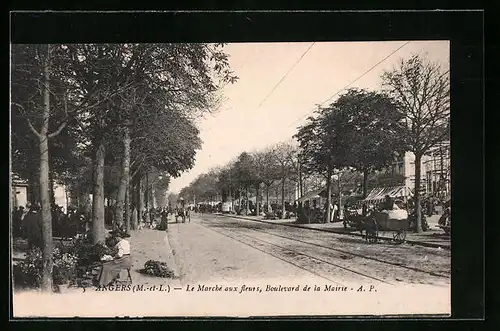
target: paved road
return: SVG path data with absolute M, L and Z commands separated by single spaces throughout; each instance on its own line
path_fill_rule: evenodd
M 393 285 L 406 284 L 425 284 L 436 286 L 449 287 L 450 281 L 451 255 L 449 251 L 433 248 L 387 243 L 368 244 L 361 238 L 356 238 L 330 233 L 325 233 L 298 228 L 283 227 L 278 225 L 259 223 L 209 214 L 193 216 L 191 223 L 172 225 L 169 230 L 170 243 L 175 252 L 175 259 L 181 274 L 181 283 L 220 280 L 234 280 L 280 278 L 287 279 L 302 278 L 314 280 L 319 279 L 337 284 L 368 282 Z
M 198 217 L 192 217 L 192 223 L 169 224 L 168 236 L 180 274 L 180 280 L 183 285 L 194 283 L 247 283 L 253 280 L 264 280 L 285 281 L 300 278 L 307 278 L 313 281 L 322 278 L 307 271 L 241 242 L 228 237 L 226 233 L 205 224 L 203 219 Z

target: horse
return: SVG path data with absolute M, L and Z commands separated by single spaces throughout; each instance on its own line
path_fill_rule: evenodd
M 181 208 L 176 211 L 175 219 L 176 223 L 178 222 L 178 218 L 181 217 L 182 221 L 182 223 L 185 223 L 187 217 L 189 223 L 190 221 L 190 213 L 189 209 L 185 208 Z

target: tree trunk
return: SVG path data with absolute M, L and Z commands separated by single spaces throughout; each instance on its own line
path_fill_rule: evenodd
M 131 180 L 134 184 L 129 189 L 129 190 L 133 190 L 133 194 L 131 195 L 132 201 L 131 215 L 130 226 L 131 230 L 136 230 L 138 226 L 138 221 L 140 216 L 139 212 L 140 196 L 140 177 L 138 174 L 137 176 L 131 179 Z
M 147 171 L 146 176 L 146 182 L 145 201 L 145 211 L 146 213 L 145 222 L 150 222 L 150 213 L 149 200 L 150 194 L 149 196 L 150 191 L 149 180 L 149 171 Z
M 245 187 L 245 205 L 246 215 L 250 214 L 249 213 L 249 208 L 248 191 L 248 187 Z
M 234 211 L 234 203 L 232 195 L 233 191 L 232 193 L 232 189 L 229 189 L 229 194 L 228 198 L 230 203 L 231 203 L 231 212 Z
M 302 197 L 304 193 L 303 186 L 303 181 L 302 172 L 300 166 L 299 167 L 299 196 L 300 194 L 299 198 L 301 198 Z
M 285 180 L 283 177 L 282 181 L 281 190 L 281 195 L 282 213 L 281 218 L 282 220 L 285 216 Z
M 367 187 L 368 175 L 368 171 L 369 170 L 365 169 L 363 171 L 363 199 L 366 198 L 367 194 Z
M 51 205 L 55 205 L 56 201 L 55 200 L 55 187 L 54 182 L 53 175 L 49 170 L 49 179 L 50 199 L 50 203 Z M 50 168 L 50 163 L 49 166 Z
M 266 204 L 267 208 L 266 212 L 270 212 L 269 199 L 269 195 L 270 185 L 266 185 Z
M 259 192 L 260 184 L 259 182 L 256 186 L 256 216 L 259 216 L 260 214 L 259 202 L 260 202 L 259 196 Z
M 39 181 L 41 205 L 42 228 L 43 250 L 43 255 L 42 260 L 43 266 L 41 283 L 41 287 L 44 292 L 52 292 L 53 249 L 52 224 L 51 205 L 50 207 L 49 169 L 48 133 L 50 110 L 50 93 L 49 88 L 50 78 L 49 73 L 50 57 L 50 46 L 47 44 L 47 56 L 43 64 L 44 77 L 43 92 L 44 106 L 42 124 L 39 137 L 40 168 Z
M 422 230 L 421 207 L 421 203 L 420 202 L 421 198 L 420 195 L 421 173 L 421 160 L 422 156 L 416 152 L 415 157 L 415 189 L 414 198 L 415 202 L 416 222 L 416 232 L 421 232 Z
M 127 233 L 129 232 L 131 228 L 130 225 L 130 189 L 129 184 L 130 180 L 127 180 L 127 184 L 125 198 L 125 204 L 124 217 L 125 229 Z
M 124 223 L 124 215 L 126 207 L 126 203 L 125 203 L 128 187 L 130 168 L 130 138 L 129 129 L 126 124 L 123 128 L 123 140 L 124 152 L 122 162 L 122 172 L 119 186 L 117 196 L 116 206 L 115 211 L 115 222 L 118 227 L 122 227 Z
M 53 249 L 52 234 L 52 219 L 50 203 L 49 174 L 47 137 L 45 133 L 45 138 L 41 140 L 39 144 L 40 150 L 40 179 L 39 179 L 42 216 L 42 227 L 43 249 L 43 262 L 42 285 L 42 291 L 52 291 L 52 272 L 53 266 L 52 253 Z
M 326 211 L 325 215 L 326 215 L 325 223 L 329 223 L 331 218 L 331 211 L 330 207 L 331 203 L 331 182 L 332 172 L 330 169 L 328 172 L 327 181 L 326 186 L 327 184 L 327 194 Z
M 158 204 L 157 203 L 156 194 L 156 190 L 153 185 L 152 183 L 151 185 L 151 201 L 152 201 L 151 205 L 153 205 L 150 207 L 155 208 L 157 208 Z
M 137 229 L 138 219 L 138 212 L 136 207 L 135 206 L 132 210 L 131 215 L 131 230 L 135 230 Z
M 339 196 L 338 205 L 338 211 L 337 211 L 339 219 L 343 212 L 342 203 L 342 193 L 341 184 L 340 180 L 341 180 L 340 174 L 339 173 L 338 180 L 338 198 Z
M 138 220 L 142 220 L 142 217 L 144 213 L 145 209 L 144 197 L 144 193 L 142 183 L 142 178 L 139 174 L 137 186 L 138 194 Z M 134 224 L 134 229 L 137 229 L 138 224 Z
M 103 141 L 98 144 L 94 162 L 94 175 L 92 207 L 93 214 L 92 227 L 93 244 L 103 243 L 105 238 L 105 220 L 104 197 L 104 171 L 105 151 L 105 147 Z

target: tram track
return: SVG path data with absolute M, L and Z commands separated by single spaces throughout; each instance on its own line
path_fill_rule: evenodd
M 340 265 L 327 260 L 323 258 L 319 258 L 306 253 L 302 252 L 286 247 L 252 236 L 245 234 L 240 231 L 233 231 L 226 228 L 222 231 L 215 230 L 214 228 L 209 226 L 210 222 L 202 221 L 201 223 L 205 228 L 230 238 L 253 248 L 300 268 L 301 269 L 339 285 L 346 286 L 338 282 L 311 270 L 281 257 L 271 253 L 267 250 L 262 249 L 250 244 L 245 240 L 241 240 L 242 236 L 256 242 L 262 243 L 269 246 L 277 248 L 286 254 L 286 252 L 290 252 L 297 256 L 301 256 L 314 261 L 318 261 L 331 267 L 341 270 L 350 274 L 355 274 L 365 279 L 375 280 L 375 281 L 389 285 L 395 285 L 395 284 L 384 280 Z M 240 238 L 234 237 L 235 233 Z M 231 235 L 226 234 L 231 232 Z
M 400 263 L 384 260 L 376 257 L 359 254 L 353 252 L 332 247 L 296 238 L 274 233 L 267 231 L 270 229 L 257 229 L 246 224 L 239 220 L 234 220 L 232 224 L 236 224 L 243 229 L 254 231 L 264 235 L 271 236 L 290 241 L 306 245 L 320 248 L 324 250 L 335 252 L 370 261 L 371 263 L 375 262 L 380 264 L 394 267 L 417 273 L 423 274 L 441 279 L 450 280 L 450 275 L 425 270 Z M 211 222 L 213 220 L 220 224 L 224 224 L 224 221 L 216 218 L 210 218 Z M 303 255 L 305 253 L 299 252 Z
M 433 272 L 431 272 L 414 267 L 409 266 L 398 263 L 380 259 L 374 257 L 358 254 L 343 250 L 319 244 L 302 240 L 301 239 L 289 237 L 273 233 L 267 232 L 261 229 L 257 229 L 246 226 L 244 228 L 254 231 L 294 241 L 299 242 L 310 245 L 337 252 L 350 255 L 356 257 L 369 260 L 378 262 L 402 268 L 412 271 L 423 273 L 436 277 L 445 278 L 450 278 L 450 276 Z

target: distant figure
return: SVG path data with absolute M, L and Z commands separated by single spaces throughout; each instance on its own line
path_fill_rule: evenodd
M 167 210 L 163 210 L 161 213 L 161 223 L 160 227 L 165 228 L 167 231 L 168 227 L 168 212 Z
M 394 206 L 394 203 L 392 199 L 389 195 L 386 195 L 383 203 L 381 208 L 383 209 L 381 210 L 393 210 Z
M 333 222 L 337 222 L 339 218 L 340 208 L 339 210 L 339 205 L 337 201 L 336 200 L 333 206 Z
M 132 208 L 131 217 L 131 225 L 132 223 L 135 227 L 137 225 L 138 221 L 138 214 L 137 210 L 134 205 Z
M 363 203 L 362 208 L 362 215 L 365 216 L 366 216 L 368 212 L 368 208 L 366 203 Z
M 40 213 L 41 209 L 38 205 L 32 205 L 28 213 L 24 218 L 24 223 L 26 224 L 28 244 L 29 249 L 36 247 L 42 248 L 43 244 L 42 229 L 42 218 Z

